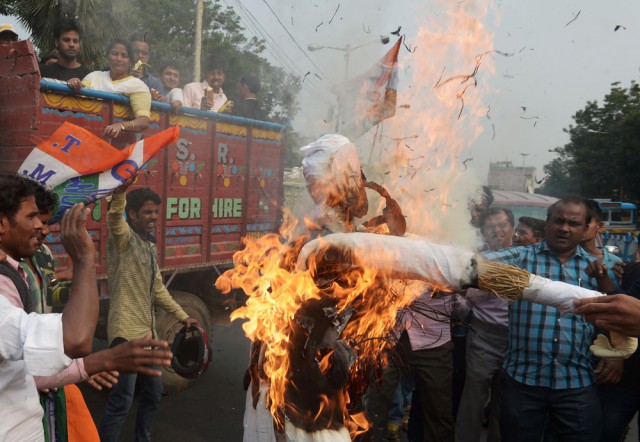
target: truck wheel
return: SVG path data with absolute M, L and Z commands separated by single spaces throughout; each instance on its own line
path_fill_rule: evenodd
M 171 295 L 190 317 L 196 318 L 207 334 L 211 343 L 211 325 L 209 312 L 204 302 L 194 294 L 176 290 L 170 290 Z M 167 340 L 171 344 L 175 336 L 183 326 L 176 318 L 159 308 L 156 313 L 156 329 L 159 339 Z M 163 390 L 164 394 L 170 395 L 188 389 L 194 380 L 184 378 L 176 373 L 172 367 L 163 367 L 162 372 Z

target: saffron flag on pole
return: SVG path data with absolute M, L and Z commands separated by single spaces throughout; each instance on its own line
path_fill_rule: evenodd
M 395 115 L 398 77 L 397 72 L 398 56 L 402 38 L 401 36 L 391 50 L 370 69 L 366 72 L 333 88 L 333 92 L 337 95 L 340 120 L 340 132 L 347 136 L 355 138 L 365 133 L 371 128 L 385 119 Z
M 78 203 L 90 204 L 100 198 L 109 194 L 117 187 L 136 173 L 158 152 L 164 147 L 178 139 L 179 127 L 175 126 L 120 150 L 88 131 L 66 121 L 45 141 L 37 145 L 21 165 L 19 172 L 24 174 L 52 189 L 58 195 L 60 202 L 53 217 L 52 222 L 58 221 L 67 209 Z

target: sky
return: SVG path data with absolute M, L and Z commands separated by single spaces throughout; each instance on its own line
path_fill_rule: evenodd
M 240 15 L 249 35 L 255 34 L 267 40 L 268 51 L 264 55 L 273 62 L 305 78 L 300 98 L 301 111 L 293 123 L 295 129 L 314 137 L 332 129 L 323 123 L 334 100 L 330 88 L 345 77 L 345 52 L 333 49 L 307 50 L 308 45 L 338 47 L 366 45 L 350 52 L 348 75 L 354 76 L 370 68 L 392 46 L 379 44 L 379 38 L 401 27 L 407 46 L 416 52 L 410 53 L 405 47 L 400 53 L 399 104 L 410 104 L 410 109 L 399 110 L 394 122 L 384 123 L 389 138 L 403 138 L 417 134 L 395 129 L 413 117 L 422 118 L 420 105 L 439 92 L 433 86 L 441 75 L 465 74 L 473 71 L 476 55 L 493 49 L 511 56 L 492 53 L 484 56 L 476 77 L 480 85 L 464 97 L 475 94 L 473 102 L 465 102 L 462 119 L 449 118 L 456 130 L 469 132 L 452 155 L 453 161 L 464 162 L 484 182 L 490 161 L 511 161 L 516 165 L 536 166 L 538 179 L 543 176 L 542 167 L 555 157 L 549 150 L 568 142 L 568 136 L 562 131 L 572 123 L 572 115 L 590 100 L 601 101 L 616 80 L 624 86 L 637 79 L 640 63 L 637 43 L 640 39 L 640 2 L 633 0 L 540 0 L 536 1 L 408 0 L 397 1 L 363 0 L 342 1 L 334 0 L 221 0 L 222 4 L 233 7 Z M 485 42 L 474 46 L 475 53 L 462 54 L 436 54 L 444 46 L 463 46 L 472 33 L 469 27 L 479 27 Z M 463 10 L 473 20 L 462 25 L 449 16 Z M 420 133 L 414 141 L 428 155 L 434 143 L 422 143 L 426 135 Z M 419 64 L 429 64 L 431 68 L 416 76 Z M 370 136 L 357 140 L 363 144 L 372 143 Z
M 332 97 L 328 90 L 332 84 L 341 81 L 344 75 L 344 52 L 328 49 L 303 53 L 298 46 L 304 49 L 310 44 L 337 47 L 354 46 L 373 41 L 380 35 L 388 35 L 400 26 L 409 47 L 416 43 L 419 33 L 439 20 L 444 21 L 452 10 L 467 9 L 493 37 L 486 50 L 495 49 L 513 56 L 491 55 L 484 59 L 494 65 L 494 72 L 483 62 L 478 73 L 479 80 L 489 82 L 475 111 L 491 117 L 480 120 L 484 131 L 460 151 L 459 160 L 473 158 L 468 164 L 475 170 L 480 180 L 486 180 L 489 161 L 512 161 L 515 166 L 536 166 L 538 179 L 543 177 L 542 167 L 555 157 L 549 150 L 568 143 L 568 135 L 562 130 L 572 124 L 572 116 L 590 101 L 601 101 L 616 80 L 626 87 L 639 76 L 640 2 L 633 0 L 581 0 L 489 1 L 487 14 L 476 11 L 477 0 L 445 1 L 405 0 L 396 2 L 373 0 L 312 0 L 304 2 L 293 0 L 224 0 L 223 3 L 241 10 L 239 4 L 252 13 L 295 63 L 301 74 L 311 71 L 306 80 L 313 84 L 305 88 L 301 96 L 304 114 L 325 116 Z M 372 43 L 350 53 L 349 76 L 354 76 L 368 68 L 391 47 Z M 399 59 L 405 73 L 400 75 L 399 89 L 415 88 L 422 80 L 406 74 L 406 70 L 417 59 L 428 59 L 431 49 L 428 42 L 417 46 L 416 52 L 401 51 Z M 460 65 L 461 73 L 471 72 L 475 63 L 473 57 L 468 57 L 467 62 Z M 467 37 L 467 28 L 453 30 L 460 40 Z M 427 76 L 423 81 L 432 86 L 438 80 Z M 438 73 L 447 62 L 437 59 Z M 267 3 L 279 17 L 282 25 L 276 20 Z M 424 88 L 424 94 L 433 93 L 433 88 Z M 322 80 L 314 76 L 320 67 Z M 318 120 L 299 118 L 300 123 Z

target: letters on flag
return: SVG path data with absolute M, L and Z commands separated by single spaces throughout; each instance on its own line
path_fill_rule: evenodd
M 66 121 L 45 141 L 37 145 L 21 165 L 19 172 L 24 174 L 52 189 L 59 196 L 59 204 L 52 219 L 53 222 L 58 221 L 67 209 L 78 203 L 89 204 L 110 193 L 136 173 L 162 148 L 177 140 L 179 135 L 179 127 L 172 127 L 120 150 L 88 131 Z
M 358 137 L 365 133 L 371 128 L 385 119 L 395 115 L 398 77 L 397 72 L 398 54 L 402 40 L 401 36 L 389 52 L 368 71 L 333 88 L 333 92 L 337 95 L 339 114 L 341 122 L 340 132 L 351 137 Z

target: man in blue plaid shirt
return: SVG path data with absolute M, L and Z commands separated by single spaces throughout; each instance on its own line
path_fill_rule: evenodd
M 547 421 L 551 425 L 556 435 L 563 441 L 594 441 L 599 440 L 601 417 L 594 370 L 597 360 L 589 349 L 596 335 L 593 324 L 586 322 L 584 317 L 570 313 L 561 313 L 555 308 L 522 300 L 513 302 L 509 309 L 509 344 L 500 379 L 502 410 L 500 427 L 503 441 L 540 441 Z M 565 197 L 549 208 L 544 241 L 536 245 L 512 248 L 485 254 L 486 259 L 515 265 L 537 275 L 575 285 L 597 289 L 597 282 L 586 274 L 587 265 L 595 259 L 579 246 L 590 222 L 585 200 L 579 197 Z

